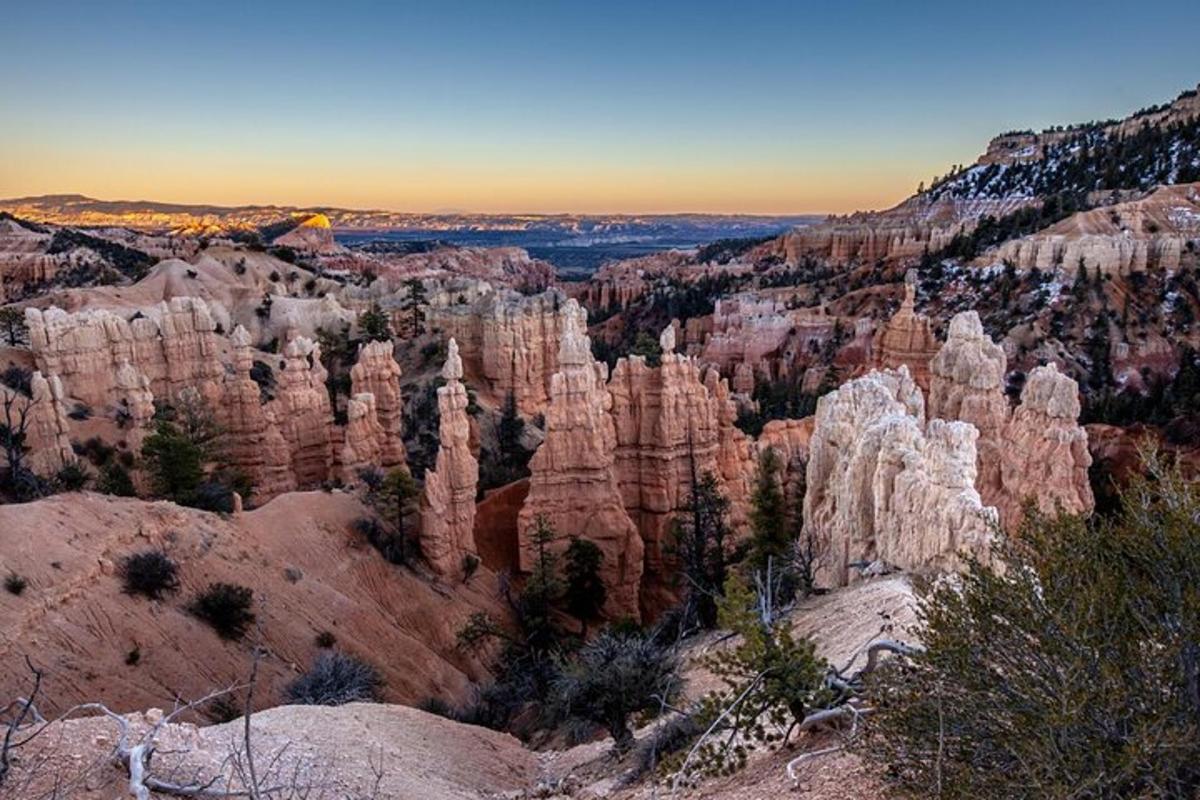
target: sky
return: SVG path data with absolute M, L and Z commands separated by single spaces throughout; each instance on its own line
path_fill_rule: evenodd
M 421 211 L 627 213 L 837 213 L 890 206 L 955 163 L 969 163 L 1003 130 L 1115 117 L 1170 98 L 1200 82 L 1200 2 L 1193 0 L 977 3 L 973 0 L 794 2 L 446 0 L 422 2 L 162 2 L 5 2 L 0 29 L 0 197 L 77 192 L 94 197 L 225 204 L 276 203 Z

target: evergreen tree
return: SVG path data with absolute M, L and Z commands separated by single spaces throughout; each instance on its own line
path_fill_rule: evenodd
M 373 341 L 391 341 L 392 333 L 389 316 L 374 302 L 370 308 L 359 315 L 358 322 L 360 333 L 365 339 Z
M 684 624 L 696 624 L 705 629 L 711 629 L 717 625 L 717 601 L 723 594 L 728 572 L 728 555 L 725 548 L 729 533 L 727 518 L 730 503 L 721 493 L 717 479 L 709 472 L 705 472 L 697 481 L 694 476 L 687 509 L 676 518 L 674 525 L 675 550 L 684 582 Z
M 760 456 L 754 489 L 751 498 L 751 538 L 748 565 L 751 570 L 766 571 L 769 561 L 773 560 L 776 570 L 786 563 L 791 543 L 785 498 L 781 485 L 781 466 L 779 458 L 773 448 L 766 448 Z
M 588 622 L 599 615 L 607 598 L 607 591 L 599 573 L 603 560 L 603 554 L 599 547 L 591 541 L 572 536 L 565 554 L 565 577 L 566 585 L 564 598 L 566 610 L 582 622 L 581 636 L 586 638 Z

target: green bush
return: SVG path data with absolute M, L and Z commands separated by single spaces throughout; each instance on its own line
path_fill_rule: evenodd
M 1200 486 L 1149 457 L 1146 477 L 1137 478 L 1119 497 L 1119 509 L 1109 517 L 1029 516 L 1015 541 L 1003 546 L 992 565 L 975 563 L 961 580 L 928 587 L 921 600 L 923 653 L 878 672 L 871 689 L 878 716 L 869 726 L 862 752 L 882 762 L 901 787 L 917 795 L 950 798 L 1194 798 L 1200 785 L 1200 526 Z
M 154 600 L 160 599 L 166 594 L 179 589 L 178 570 L 176 563 L 160 550 L 147 550 L 127 557 L 121 563 L 119 571 L 124 593 L 132 595 L 141 595 Z

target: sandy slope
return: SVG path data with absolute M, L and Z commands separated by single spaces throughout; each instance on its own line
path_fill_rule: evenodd
M 441 586 L 408 570 L 390 565 L 351 532 L 351 522 L 365 513 L 358 502 L 347 494 L 312 492 L 284 495 L 254 511 L 227 518 L 165 503 L 123 499 L 88 493 L 55 496 L 35 503 L 0 507 L 0 572 L 23 575 L 30 583 L 20 597 L 0 591 L 0 696 L 10 697 L 24 689 L 28 675 L 22 657 L 28 653 L 47 673 L 44 703 L 49 710 L 85 700 L 102 700 L 123 711 L 168 706 L 177 697 L 194 698 L 244 677 L 250 661 L 251 641 L 226 642 L 184 610 L 193 593 L 216 580 L 253 588 L 267 656 L 263 662 L 262 707 L 279 703 L 284 686 L 308 666 L 318 651 L 313 639 L 321 631 L 333 632 L 340 648 L 372 661 L 384 675 L 388 701 L 414 703 L 432 695 L 466 698 L 471 682 L 487 675 L 481 663 L 455 647 L 455 633 L 474 610 L 497 613 L 495 577 L 482 568 L 468 586 Z M 124 595 L 115 568 L 127 554 L 161 546 L 180 564 L 182 591 L 160 602 Z M 125 663 L 132 651 L 139 653 L 136 665 Z

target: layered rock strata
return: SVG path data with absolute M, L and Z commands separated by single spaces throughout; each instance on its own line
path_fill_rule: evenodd
M 605 613 L 610 619 L 640 618 L 639 588 L 643 570 L 643 544 L 637 528 L 625 509 L 615 470 L 616 431 L 611 413 L 613 399 L 605 384 L 607 368 L 592 358 L 590 341 L 583 331 L 583 312 L 573 299 L 564 304 L 557 360 L 558 369 L 551 381 L 549 404 L 546 411 L 546 437 L 530 462 L 531 475 L 529 492 L 518 519 L 521 569 L 532 570 L 537 550 L 531 536 L 540 517 L 552 526 L 559 538 L 556 547 L 564 546 L 569 535 L 595 542 L 603 555 L 601 573 L 608 592 Z
M 220 361 L 221 342 L 207 304 L 198 298 L 175 297 L 130 320 L 108 311 L 94 310 L 71 314 L 56 308 L 26 310 L 26 320 L 32 349 L 39 369 L 45 374 L 58 374 L 74 398 L 95 406 L 113 406 L 121 400 L 116 378 L 120 365 L 127 361 L 149 380 L 154 397 L 173 399 L 183 388 L 194 388 L 207 396 L 206 388 L 222 380 L 223 372 Z
M 439 425 L 439 447 L 435 468 L 426 472 L 421 505 L 421 547 L 426 560 L 435 571 L 444 576 L 462 575 L 466 556 L 478 556 L 474 535 L 479 468 L 470 446 L 470 420 L 467 412 L 468 396 L 462 383 L 463 369 L 456 341 L 452 338 L 448 344 L 448 354 L 442 373 L 447 383 L 438 389 Z
M 745 440 L 742 432 L 735 428 L 725 408 L 731 404 L 726 391 L 719 394 L 708 387 L 697 360 L 675 353 L 675 328 L 669 325 L 660 336 L 661 364 L 651 367 L 643 357 L 633 356 L 619 360 L 607 387 L 612 396 L 612 416 L 615 426 L 614 469 L 626 511 L 637 526 L 645 548 L 645 573 L 642 580 L 642 607 L 650 616 L 670 604 L 674 596 L 674 563 L 670 555 L 670 528 L 674 516 L 687 507 L 694 479 L 711 472 L 727 495 L 733 495 L 738 517 L 745 517 L 745 489 L 736 479 L 727 486 L 726 475 L 741 476 L 747 466 L 744 450 L 731 440 Z M 722 464 L 722 458 L 733 454 L 737 463 Z

